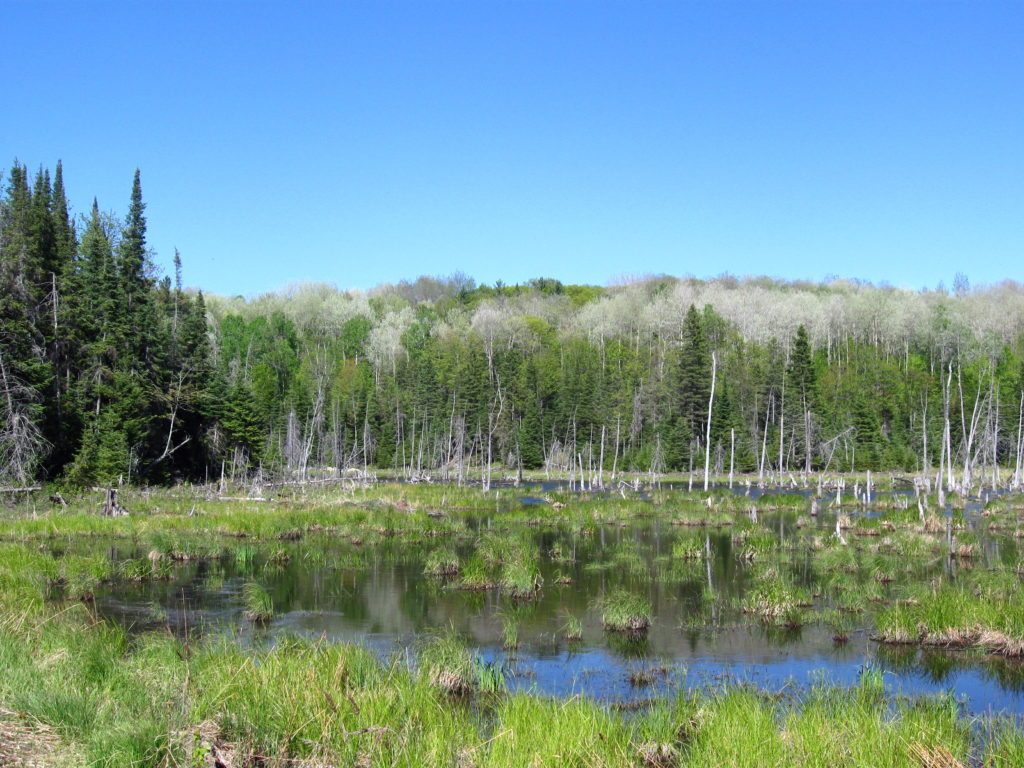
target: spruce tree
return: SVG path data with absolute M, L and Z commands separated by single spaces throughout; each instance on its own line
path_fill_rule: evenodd
M 669 446 L 671 454 L 678 457 L 679 467 L 688 466 L 692 457 L 695 466 L 697 455 L 691 456 L 691 448 L 703 442 L 706 428 L 708 402 L 710 395 L 711 360 L 704 331 L 702 317 L 692 303 L 684 319 L 675 375 L 675 403 L 678 410 L 675 418 L 669 429 Z
M 805 471 L 810 471 L 812 462 L 813 412 L 817 399 L 817 381 L 811 349 L 806 329 L 802 323 L 794 336 L 787 373 L 787 389 L 786 398 L 787 420 L 792 428 L 792 433 L 796 439 L 794 446 L 797 457 L 802 458 Z
M 52 193 L 52 224 L 53 228 L 55 253 L 60 262 L 60 272 L 65 271 L 70 261 L 74 258 L 77 247 L 76 234 L 74 224 L 70 214 L 63 178 L 62 162 L 58 161 L 55 171 Z

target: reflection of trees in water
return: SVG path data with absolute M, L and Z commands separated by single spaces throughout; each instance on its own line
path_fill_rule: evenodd
M 941 652 L 937 653 L 928 651 L 924 651 L 921 655 L 921 668 L 929 680 L 936 683 L 942 683 L 947 679 L 957 666 L 957 660 L 950 654 Z
M 545 585 L 534 600 L 516 603 L 500 591 L 464 591 L 452 583 L 423 576 L 423 561 L 438 539 L 378 538 L 359 547 L 338 538 L 310 536 L 296 543 L 265 542 L 254 561 L 229 556 L 174 564 L 170 581 L 109 585 L 103 613 L 126 623 L 139 621 L 140 611 L 150 605 L 166 609 L 162 624 L 216 627 L 234 621 L 239 611 L 237 587 L 245 578 L 259 582 L 271 592 L 278 613 L 313 611 L 294 620 L 302 631 L 349 638 L 362 633 L 379 633 L 397 640 L 451 625 L 473 644 L 495 647 L 502 641 L 502 623 L 516 623 L 524 666 L 574 650 L 603 649 L 620 660 L 643 660 L 653 656 L 691 662 L 696 666 L 742 663 L 770 671 L 795 659 L 801 671 L 817 665 L 834 671 L 861 660 L 865 650 L 856 643 L 834 649 L 829 622 L 814 622 L 840 609 L 861 611 L 844 615 L 855 628 L 870 628 L 878 605 L 948 564 L 927 550 L 910 554 L 887 550 L 884 537 L 855 539 L 850 547 L 812 551 L 813 540 L 832 530 L 833 512 L 797 528 L 795 512 L 762 512 L 762 529 L 782 535 L 783 546 L 756 551 L 752 562 L 736 556 L 735 528 L 693 530 L 656 519 L 604 525 L 591 520 L 510 531 L 497 517 L 490 534 L 532 537 Z M 933 685 L 1024 693 L 1024 662 L 911 646 L 879 646 L 868 652 L 887 668 L 916 679 L 918 688 Z M 740 611 L 748 591 L 768 578 L 818 594 L 805 627 L 767 626 Z M 618 587 L 645 597 L 653 606 L 654 624 L 642 638 L 603 632 L 594 598 Z M 1024 544 L 1008 538 L 995 550 L 985 550 L 993 560 L 1013 560 Z M 447 539 L 464 563 L 477 549 L 473 534 Z M 672 548 L 680 539 L 698 538 L 702 556 L 674 557 Z M 565 643 L 562 634 L 569 615 L 581 621 L 584 639 L 580 644 Z M 267 561 L 278 548 L 291 553 L 291 560 L 276 564 Z M 110 550 L 109 558 L 146 555 Z M 894 575 L 895 586 L 881 583 L 878 575 Z M 971 679 L 956 679 L 959 669 L 972 671 Z M 569 584 L 556 583 L 560 575 L 572 578 Z M 246 642 L 261 640 L 250 630 Z
M 987 680 L 997 682 L 1002 689 L 1018 693 L 1024 692 L 1024 660 L 1015 659 L 995 658 L 991 657 L 984 660 L 981 665 L 983 677 Z
M 936 649 L 921 649 L 915 646 L 883 646 L 877 648 L 877 657 L 887 667 L 895 672 L 914 675 L 922 675 L 931 682 L 938 684 L 946 683 L 957 672 L 963 670 L 976 670 L 984 680 L 997 685 L 1003 690 L 1015 693 L 1024 693 L 1024 660 L 1010 659 L 964 651 L 948 651 Z

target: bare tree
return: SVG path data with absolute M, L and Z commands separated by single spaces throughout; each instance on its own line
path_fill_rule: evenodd
M 31 414 L 31 405 L 37 396 L 34 390 L 17 380 L 8 370 L 2 354 L 0 354 L 0 389 L 3 395 L 3 420 L 0 426 L 0 477 L 5 482 L 13 482 L 26 485 L 32 480 L 36 468 L 48 445 Z

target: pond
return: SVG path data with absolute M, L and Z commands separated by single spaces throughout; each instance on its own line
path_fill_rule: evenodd
M 969 711 L 1024 714 L 1024 667 L 1016 660 L 973 652 L 886 645 L 873 641 L 875 613 L 938 580 L 954 582 L 1018 561 L 1017 539 L 988 530 L 975 505 L 967 510 L 963 529 L 978 545 L 971 561 L 948 558 L 939 533 L 935 545 L 909 560 L 904 549 L 884 545 L 902 533 L 873 529 L 870 510 L 850 522 L 845 547 L 823 548 L 835 533 L 837 518 L 833 512 L 810 518 L 803 507 L 765 511 L 740 526 L 686 527 L 662 515 L 615 522 L 507 523 L 500 514 L 465 518 L 465 531 L 444 539 L 371 538 L 311 533 L 299 540 L 267 543 L 232 542 L 214 557 L 173 563 L 164 580 L 120 581 L 103 587 L 95 596 L 98 613 L 137 630 L 167 627 L 179 634 L 225 635 L 247 645 L 271 644 L 286 634 L 362 644 L 383 657 L 412 656 L 423 636 L 450 628 L 463 635 L 484 661 L 502 665 L 509 686 L 564 697 L 583 694 L 627 709 L 680 688 L 705 688 L 743 681 L 771 691 L 791 690 L 823 680 L 853 685 L 867 666 L 882 670 L 888 692 L 897 697 L 951 691 Z M 502 589 L 466 589 L 459 576 L 425 576 L 424 565 L 432 550 L 452 550 L 464 567 L 478 555 L 483 542 L 508 539 L 528 554 L 543 580 L 540 589 L 517 601 Z M 619 589 L 649 601 L 652 626 L 641 636 L 627 636 L 603 627 L 602 600 Z M 799 620 L 767 621 L 751 607 L 780 584 L 797 599 Z M 243 586 L 254 581 L 272 598 L 273 616 L 266 624 L 247 620 Z M 120 541 L 92 541 L 75 547 L 103 548 L 111 559 L 146 558 L 145 547 Z

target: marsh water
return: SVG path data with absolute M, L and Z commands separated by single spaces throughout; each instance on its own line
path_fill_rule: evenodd
M 801 528 L 793 511 L 763 514 L 757 524 L 777 537 L 780 546 L 751 563 L 742 559 L 729 527 L 684 529 L 654 517 L 613 524 L 517 526 L 515 535 L 528 537 L 536 546 L 544 585 L 533 599 L 516 601 L 499 590 L 460 589 L 458 580 L 424 576 L 425 555 L 439 546 L 451 547 L 465 560 L 482 532 L 506 531 L 500 515 L 468 517 L 464 534 L 441 541 L 383 537 L 366 541 L 313 533 L 297 541 L 274 542 L 272 547 L 241 544 L 218 557 L 175 563 L 168 580 L 107 585 L 96 596 L 97 611 L 136 630 L 168 627 L 178 634 L 219 635 L 247 645 L 273 644 L 286 635 L 359 643 L 383 657 L 410 656 L 425 635 L 451 628 L 463 635 L 484 661 L 502 665 L 509 686 L 559 696 L 586 695 L 628 708 L 674 690 L 746 682 L 771 691 L 790 691 L 822 681 L 854 685 L 867 665 L 883 670 L 887 689 L 895 696 L 951 692 L 970 711 L 1024 714 L 1024 667 L 1012 661 L 982 655 L 879 645 L 871 639 L 871 606 L 885 604 L 898 584 L 863 582 L 872 593 L 866 609 L 846 618 L 847 643 L 834 642 L 835 627 L 813 618 L 821 606 L 816 588 L 824 577 L 805 544 L 834 530 L 836 516 L 824 514 Z M 814 599 L 803 627 L 765 626 L 742 609 L 756 575 L 765 579 L 765 568 L 805 587 Z M 651 602 L 653 622 L 645 637 L 638 639 L 603 630 L 599 597 L 618 587 L 643 595 Z M 1018 562 L 1017 540 L 992 536 L 975 520 L 982 552 L 973 567 Z M 257 581 L 271 594 L 275 616 L 263 626 L 244 617 L 243 584 Z M 672 556 L 673 543 L 683 535 L 702 539 L 706 557 L 686 562 Z M 936 575 L 955 579 L 957 564 L 943 557 L 916 570 L 912 578 L 924 582 Z M 93 542 L 117 560 L 147 555 L 138 545 L 122 542 Z M 571 641 L 564 638 L 570 617 L 579 621 L 583 637 Z

